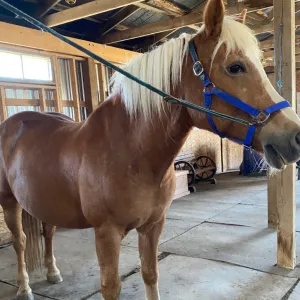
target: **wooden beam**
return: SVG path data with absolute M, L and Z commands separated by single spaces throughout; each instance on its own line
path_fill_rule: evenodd
M 263 57 L 266 58 L 272 58 L 274 57 L 274 53 L 276 53 L 272 50 L 264 52 L 263 53 Z M 296 55 L 300 54 L 300 46 L 296 46 L 295 49 L 295 53 Z
M 258 28 L 254 30 L 256 35 L 269 32 L 273 32 L 274 30 L 274 26 L 273 22 L 268 23 L 270 24 L 263 25 Z M 295 26 L 300 26 L 300 17 L 297 17 L 296 19 Z M 295 31 L 295 28 L 294 29 Z
M 256 35 L 268 32 L 272 32 L 274 31 L 274 27 L 273 22 L 271 22 L 268 24 L 263 25 L 258 28 L 253 27 L 254 32 L 255 30 Z M 295 27 L 300 26 L 300 16 L 295 16 Z M 300 8 L 300 4 L 299 0 L 295 1 L 292 1 L 296 3 L 295 4 L 294 10 L 298 10 Z
M 61 94 L 62 96 L 61 89 L 61 80 L 60 76 L 58 59 L 56 55 L 55 54 L 52 58 L 52 62 L 53 68 L 54 78 L 56 86 L 56 90 L 53 91 L 54 95 L 54 102 L 55 112 L 63 113 L 61 112 L 63 112 Z
M 45 97 L 45 92 L 44 88 L 40 88 L 42 89 L 39 89 L 39 105 L 42 112 L 47 112 L 47 107 Z
M 158 6 L 154 6 L 148 3 L 141 2 L 141 3 L 136 4 L 138 7 L 142 8 L 158 13 L 170 16 L 178 16 L 176 17 L 182 16 L 190 12 L 191 11 L 186 11 L 174 4 L 169 1 L 165 0 L 153 0 L 153 2 Z M 201 28 L 200 27 L 196 25 L 193 24 L 191 25 L 186 26 L 197 31 Z
M 140 8 L 148 10 L 153 12 L 156 13 L 162 14 L 170 16 L 174 16 L 174 13 L 173 13 L 169 11 L 164 10 L 161 8 L 155 6 L 149 3 L 145 2 L 141 2 L 134 4 L 134 5 Z
M 99 105 L 98 100 L 97 89 L 98 91 L 97 84 L 97 79 L 96 66 L 94 60 L 90 58 L 88 58 L 83 64 L 83 73 L 84 85 L 85 97 L 87 105 L 87 111 L 89 116 L 98 106 Z
M 42 18 L 44 16 L 60 2 L 60 0 L 42 0 L 44 1 L 39 1 L 38 8 L 37 6 L 37 11 L 36 15 L 38 18 Z
M 294 163 L 278 174 L 269 179 L 268 190 L 268 197 L 269 213 L 277 217 L 276 223 L 277 225 L 277 265 L 289 269 L 294 269 L 296 256 L 295 249 L 295 213 L 296 209 L 295 188 L 295 165 Z M 275 82 L 282 79 L 282 88 L 279 88 L 279 92 L 284 98 L 289 100 L 294 109 L 296 105 L 296 90 L 295 43 L 295 6 L 293 1 L 279 0 L 274 0 L 274 15 L 275 49 L 278 53 L 282 50 L 282 62 L 279 54 L 276 58 L 275 75 Z M 283 27 L 281 31 L 282 24 Z
M 67 9 L 63 11 L 52 14 L 48 16 L 44 19 L 44 22 L 48 27 L 52 27 L 71 22 L 77 20 L 85 18 L 91 16 L 99 14 L 112 10 L 142 1 L 143 0 L 113 0 L 115 1 L 107 0 L 98 0 L 90 2 L 71 8 Z
M 275 39 L 271 38 L 260 42 L 260 48 L 263 49 L 269 49 L 274 48 L 274 40 Z M 300 40 L 299 36 L 298 39 L 296 36 L 295 42 L 296 46 L 298 44 L 300 44 Z
M 122 41 L 141 37 L 177 29 L 183 27 L 201 23 L 203 19 L 203 11 L 204 3 L 198 11 L 194 10 L 190 13 L 183 16 L 177 17 L 173 19 L 167 20 L 162 21 L 133 28 L 128 29 L 121 32 L 112 33 L 108 35 L 103 39 L 103 43 L 110 44 Z M 240 5 L 237 7 L 227 9 L 227 14 L 230 15 L 239 14 L 244 8 L 248 7 L 244 5 Z M 260 7 L 248 9 L 248 13 L 262 8 Z
M 103 28 L 101 28 L 101 34 L 102 36 L 106 34 L 113 29 L 118 25 L 124 21 L 135 13 L 140 10 L 140 8 L 135 6 L 131 6 L 131 5 L 124 8 L 117 12 L 114 16 L 109 19 Z
M 5 101 L 6 101 L 5 91 L 4 87 L 0 87 L 0 122 L 3 122 L 7 117 L 7 109 Z
M 105 83 L 105 68 L 103 64 L 99 63 L 97 66 L 98 70 L 98 81 L 100 96 L 100 103 L 104 102 L 106 98 L 105 88 L 106 90 Z
M 175 32 L 176 32 L 176 30 L 173 30 L 169 31 L 156 34 L 150 37 L 149 38 L 148 40 L 143 42 L 143 49 L 144 51 L 148 51 L 152 49 L 154 47 L 159 43 L 167 41 L 168 37 Z
M 75 121 L 80 122 L 81 120 L 80 108 L 79 99 L 78 89 L 77 76 L 76 77 L 77 72 L 76 67 L 76 63 L 75 59 L 72 59 L 70 62 L 70 72 L 71 86 L 73 99 L 74 111 Z
M 87 55 L 61 41 L 50 34 L 42 32 L 41 31 L 20 26 L 9 24 L 4 22 L 0 22 L 1 33 L 0 36 L 0 43 L 25 47 L 32 49 L 36 49 L 51 52 L 67 54 L 74 56 L 87 57 Z M 116 48 L 78 39 L 70 38 L 73 41 L 85 48 L 112 62 L 123 64 L 135 56 L 140 55 L 140 54 L 135 52 Z
M 268 73 L 275 73 L 275 68 L 273 62 L 271 63 L 273 64 L 266 64 L 264 67 L 264 68 L 267 74 Z M 300 60 L 298 61 L 296 61 L 296 70 L 300 70 Z
M 161 7 L 166 10 L 169 11 L 175 15 L 180 16 L 186 14 L 186 11 L 174 4 L 167 0 L 153 0 L 153 1 L 157 6 Z

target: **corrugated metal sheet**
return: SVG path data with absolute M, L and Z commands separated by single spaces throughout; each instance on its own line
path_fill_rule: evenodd
M 123 22 L 121 24 L 130 27 L 135 27 L 165 20 L 168 20 L 169 18 L 168 16 L 160 13 L 156 13 L 148 10 L 142 9 L 135 13 Z M 200 5 L 205 0 L 181 0 L 177 1 L 170 1 L 172 2 L 188 12 L 189 10 L 194 8 Z M 150 1 L 149 3 L 156 7 L 155 3 Z
M 139 10 L 128 18 L 123 22 L 122 21 L 122 25 L 130 27 L 136 27 L 142 25 L 148 24 L 164 20 L 168 20 L 170 18 L 169 17 L 162 14 L 153 12 L 148 10 L 142 9 L 140 10 Z

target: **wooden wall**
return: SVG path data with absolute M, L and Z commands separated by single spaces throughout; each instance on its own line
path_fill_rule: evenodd
M 213 133 L 195 128 L 190 134 L 186 142 L 183 147 L 183 149 L 189 149 L 193 151 L 196 157 L 200 155 L 206 155 L 211 157 L 215 161 L 217 168 L 217 173 L 238 170 L 242 161 L 243 157 L 243 146 L 237 144 L 232 142 L 227 139 L 223 139 L 223 140 Z

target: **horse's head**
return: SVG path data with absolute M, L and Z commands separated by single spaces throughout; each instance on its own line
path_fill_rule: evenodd
M 199 33 L 193 39 L 198 58 L 212 83 L 218 88 L 247 104 L 261 111 L 283 100 L 273 87 L 264 70 L 261 60 L 261 52 L 257 41 L 251 30 L 241 22 L 225 17 L 223 0 L 209 0 L 204 13 L 204 24 Z M 294 110 L 289 106 L 270 114 L 269 120 L 257 127 L 251 143 L 254 149 L 264 153 L 267 161 L 271 166 L 277 169 L 282 169 L 287 165 L 300 159 L 300 121 Z M 193 72 L 194 63 L 189 52 L 186 67 L 183 72 L 182 83 L 185 87 L 185 98 L 191 100 L 196 104 L 204 104 L 199 102 L 204 98 L 203 85 L 199 79 Z M 229 137 L 233 137 L 244 140 L 247 134 L 248 127 L 228 120 L 213 118 L 217 130 Z M 213 94 L 211 109 L 252 122 L 250 115 Z M 203 128 L 203 119 L 199 120 L 199 112 L 188 110 L 194 126 Z M 199 97 L 199 92 L 195 93 L 195 86 L 198 86 L 203 97 Z M 211 125 L 208 121 L 204 128 L 212 130 Z M 263 121 L 267 117 L 263 114 L 258 116 Z M 211 84 L 206 90 L 211 90 Z

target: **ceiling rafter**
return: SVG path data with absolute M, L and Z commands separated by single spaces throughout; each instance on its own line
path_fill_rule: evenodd
M 98 0 L 90 2 L 84 4 L 67 9 L 66 10 L 49 15 L 44 19 L 44 24 L 50 27 L 52 27 L 67 23 L 81 19 L 95 15 L 109 11 L 143 1 L 141 0 Z
M 183 9 L 177 6 L 169 1 L 165 0 L 153 0 L 153 2 L 158 6 L 154 6 L 149 3 L 143 2 L 142 2 L 135 4 L 137 6 L 141 8 L 143 8 L 147 10 L 154 11 L 152 12 L 163 14 L 172 17 L 176 16 L 177 17 L 185 15 L 189 13 L 190 11 L 183 10 Z M 189 26 L 187 26 L 195 30 L 199 30 L 199 26 L 193 24 Z
M 181 8 L 167 0 L 153 0 L 154 3 L 159 7 L 161 7 L 166 10 L 170 12 L 176 16 L 181 16 L 187 13 L 187 11 Z
M 104 27 L 101 28 L 101 33 L 100 35 L 102 36 L 106 34 L 119 25 L 128 18 L 141 9 L 142 8 L 140 8 L 136 6 L 130 5 L 126 7 L 125 7 L 119 11 L 112 17 L 108 20 Z
M 45 1 L 40 1 L 38 4 L 36 12 L 36 16 L 39 18 L 42 18 L 44 16 L 60 2 L 60 0 L 43 0 Z
M 260 42 L 260 48 L 263 49 L 270 49 L 274 48 L 274 42 L 273 38 L 271 38 Z M 296 45 L 300 44 L 300 37 L 296 37 L 295 42 Z
M 162 21 L 137 27 L 138 28 L 131 28 L 125 31 L 112 33 L 108 35 L 103 39 L 103 43 L 111 44 L 117 42 L 136 38 L 154 34 L 167 31 L 174 30 L 183 27 L 196 24 L 202 22 L 202 15 L 203 7 L 202 10 L 196 12 L 193 10 L 189 14 L 169 20 Z M 247 6 L 240 4 L 239 6 L 227 8 L 227 15 L 233 15 L 241 13 L 244 8 L 247 8 Z M 261 9 L 261 5 L 259 7 L 248 9 L 248 13 Z

